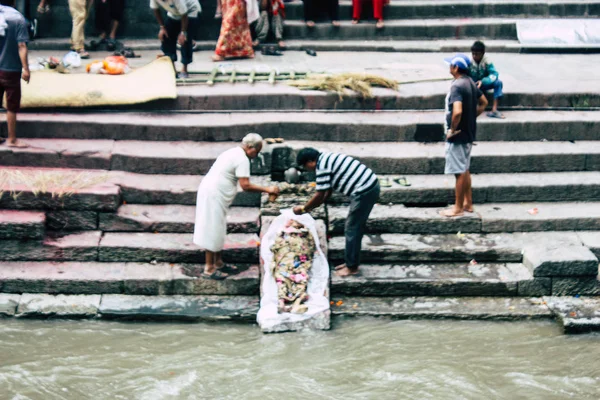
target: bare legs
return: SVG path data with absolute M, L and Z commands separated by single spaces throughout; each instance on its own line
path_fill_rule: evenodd
M 7 111 L 7 121 L 8 137 L 7 146 L 12 147 L 18 147 L 23 148 L 28 146 L 20 141 L 17 140 L 16 133 L 17 114 L 15 112 Z
M 204 274 L 211 275 L 224 265 L 222 258 L 222 252 L 214 252 L 206 251 L 206 264 Z M 225 277 L 229 276 L 224 273 L 220 273 Z
M 453 207 L 440 212 L 440 215 L 447 217 L 462 216 L 466 210 L 466 212 L 473 212 L 472 190 L 471 183 L 471 175 L 469 170 L 462 174 L 456 174 L 455 195 L 455 203 Z

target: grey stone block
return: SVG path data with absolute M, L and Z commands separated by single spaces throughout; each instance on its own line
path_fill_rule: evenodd
M 600 232 L 579 232 L 577 233 L 583 244 L 589 248 L 597 257 L 600 257 Z
M 102 297 L 99 312 L 103 318 L 140 319 L 173 320 L 200 320 L 209 321 L 238 320 L 251 322 L 255 321 L 259 306 L 258 296 L 140 296 L 106 295 Z
M 586 333 L 596 331 L 600 331 L 600 298 L 595 298 L 552 297 L 543 297 L 548 306 L 558 317 L 563 326 L 564 332 L 570 334 Z
M 527 297 L 535 297 L 551 295 L 552 293 L 552 278 L 537 278 L 533 279 L 527 280 L 522 280 L 518 282 L 518 296 Z
M 343 297 L 341 306 L 332 306 L 332 315 L 359 316 L 382 316 L 401 319 L 415 318 L 430 319 L 500 320 L 547 319 L 554 317 L 552 313 L 540 298 L 502 297 L 411 297 L 397 298 L 352 297 Z M 337 298 L 333 297 L 334 304 L 337 304 Z
M 39 239 L 44 238 L 46 217 L 43 212 L 35 212 L 11 210 L 0 210 L 0 240 L 33 239 Z M 0 198 L 3 196 L 1 193 Z
M 579 245 L 555 246 L 539 243 L 535 245 L 529 245 L 525 247 L 523 255 L 523 263 L 528 267 L 535 277 L 574 276 L 594 276 L 598 275 L 598 260 L 594 254 L 586 247 Z
M 47 221 L 47 226 L 50 230 L 61 231 L 94 230 L 98 229 L 98 213 L 93 211 L 50 211 L 46 213 Z
M 59 261 L 96 261 L 98 258 L 98 245 L 101 236 L 101 232 L 95 231 L 86 231 L 70 234 L 60 234 L 50 235 L 45 238 L 43 242 L 39 241 L 22 241 L 12 240 L 2 241 L 2 246 L 0 246 L 0 260 L 9 261 L 37 261 L 48 260 Z
M 21 296 L 20 294 L 12 294 L 0 293 L 0 317 L 4 316 L 6 317 L 10 317 L 15 315 Z
M 552 278 L 552 296 L 573 296 L 577 295 L 588 296 L 600 296 L 600 282 L 596 276 L 594 277 L 568 278 Z
M 62 295 L 32 294 L 23 294 L 18 307 L 16 316 L 21 317 L 48 317 L 71 318 L 90 318 L 96 316 L 100 302 L 101 295 Z

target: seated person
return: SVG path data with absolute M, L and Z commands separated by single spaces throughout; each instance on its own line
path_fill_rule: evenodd
M 503 97 L 503 83 L 498 79 L 499 75 L 494 65 L 489 58 L 485 56 L 485 47 L 484 43 L 480 41 L 475 41 L 471 48 L 472 54 L 472 60 L 469 71 L 470 76 L 476 84 L 479 89 L 483 92 L 493 89 L 493 102 L 492 111 L 485 114 L 489 117 L 496 118 L 504 118 L 504 115 L 498 112 L 497 107 L 498 109 L 499 98 Z
M 307 289 L 310 271 L 316 249 L 315 242 L 309 229 L 297 221 L 290 219 L 286 224 L 286 226 L 278 235 L 270 249 L 273 254 L 271 269 L 272 274 L 276 281 L 278 289 L 278 313 L 289 312 L 299 314 L 307 313 L 308 307 L 304 304 L 308 299 Z
M 372 0 L 373 9 L 374 17 L 377 22 L 376 25 L 377 29 L 381 29 L 384 27 L 383 10 L 384 4 L 384 0 Z M 352 23 L 357 25 L 361 17 L 362 7 L 362 3 L 366 0 L 352 0 L 352 8 L 353 12 Z

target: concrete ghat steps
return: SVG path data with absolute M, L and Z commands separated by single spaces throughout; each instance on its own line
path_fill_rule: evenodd
M 209 143 L 205 142 L 157 142 L 61 139 L 29 139 L 30 149 L 13 149 L 6 147 L 0 153 L 0 164 L 11 166 L 30 166 L 56 168 L 81 168 L 113 170 L 149 174 L 199 175 L 207 173 L 219 154 L 235 146 L 234 142 Z M 576 142 L 483 142 L 477 143 L 472 152 L 471 173 L 488 173 L 556 172 L 565 171 L 600 171 L 600 141 L 580 141 Z M 369 143 L 288 141 L 283 147 L 273 147 L 273 157 L 278 161 L 271 167 L 276 171 L 283 171 L 295 162 L 295 154 L 287 152 L 286 147 L 296 150 L 309 146 L 325 151 L 341 152 L 358 158 L 377 173 L 406 174 L 439 174 L 444 172 L 444 143 Z M 253 160 L 252 169 L 254 175 L 263 175 L 271 172 L 270 152 L 265 152 L 264 157 Z M 289 155 L 286 161 L 283 155 Z
M 534 281 L 530 271 L 523 264 L 453 263 L 446 264 L 424 263 L 371 265 L 361 265 L 360 275 L 345 278 L 341 278 L 333 274 L 332 279 L 332 296 L 374 296 L 378 297 L 395 296 L 497 296 L 501 297 L 520 296 L 539 296 L 551 294 L 550 279 Z
M 444 114 L 440 111 L 395 111 L 362 113 L 354 112 L 342 113 L 313 111 L 309 113 L 303 112 L 215 113 L 178 113 L 172 112 L 150 113 L 118 112 L 24 113 L 19 116 L 20 134 L 21 138 L 62 139 L 145 140 L 152 141 L 240 141 L 247 132 L 258 132 L 264 137 L 281 137 L 287 140 L 297 140 L 357 142 L 382 142 L 440 141 L 443 137 Z M 597 140 L 596 124 L 600 122 L 600 111 L 509 111 L 504 120 L 482 117 L 478 119 L 478 141 L 540 141 Z M 0 135 L 6 136 L 6 124 L 1 124 Z
M 259 270 L 257 265 L 238 264 L 241 272 L 223 281 L 203 279 L 200 275 L 205 265 L 200 264 L 135 263 L 69 262 L 0 262 L 0 291 L 4 293 L 88 294 L 164 295 L 259 295 Z
M 475 213 L 466 213 L 463 217 L 453 218 L 441 217 L 438 212 L 441 208 L 437 207 L 429 208 L 377 204 L 371 213 L 367 225 L 367 232 L 374 233 L 420 233 L 439 234 L 460 232 L 465 233 L 491 233 L 514 232 L 555 231 L 589 231 L 600 230 L 600 202 L 575 202 L 573 203 L 501 203 L 481 204 L 475 206 Z M 327 211 L 329 219 L 329 231 L 333 234 L 343 234 L 345 221 L 348 211 L 347 207 L 330 206 Z
M 170 205 L 142 205 L 129 204 L 120 206 L 116 213 L 99 213 L 99 229 L 105 232 L 150 232 L 173 233 L 193 233 L 194 229 L 196 206 Z M 260 227 L 260 208 L 232 207 L 227 213 L 227 232 L 232 233 L 259 233 Z
M 1 241 L 0 252 L 0 260 L 5 261 L 91 261 L 114 262 L 159 262 L 182 263 L 204 263 L 204 252 L 194 245 L 190 234 L 163 233 L 103 233 L 99 230 L 66 234 L 50 234 L 42 241 L 30 241 L 8 240 Z M 225 261 L 247 263 L 258 262 L 258 236 L 254 234 L 235 233 L 227 235 L 223 255 Z

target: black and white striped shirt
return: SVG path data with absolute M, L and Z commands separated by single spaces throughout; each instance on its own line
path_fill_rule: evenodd
M 377 182 L 377 177 L 369 168 L 352 157 L 346 155 L 334 153 L 321 153 L 318 159 L 316 170 L 316 191 L 325 191 L 331 189 L 338 191 L 348 196 L 363 193 L 374 187 Z

